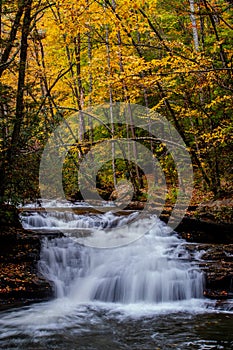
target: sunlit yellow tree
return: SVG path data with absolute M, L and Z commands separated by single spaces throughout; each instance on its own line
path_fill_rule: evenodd
M 230 156 L 232 128 L 231 118 L 232 108 L 232 3 L 225 0 L 189 0 L 170 3 L 166 1 L 138 0 L 134 1 L 112 0 L 99 1 L 81 0 L 35 2 L 26 0 L 19 3 L 14 1 L 6 7 L 3 0 L 0 7 L 2 27 L 1 38 L 2 48 L 0 66 L 2 96 L 1 101 L 4 125 L 1 137 L 2 147 L 2 158 L 8 163 L 17 148 L 26 150 L 41 149 L 52 128 L 69 114 L 93 104 L 121 102 L 138 103 L 151 108 L 165 116 L 173 123 L 189 148 L 195 169 L 196 179 L 217 195 L 230 180 L 231 160 Z M 85 143 L 84 148 L 94 140 L 95 135 L 90 131 L 92 120 L 84 120 L 80 114 L 80 133 L 79 140 Z M 27 33 L 23 30 L 25 14 L 31 7 L 30 24 Z M 20 40 L 27 42 L 26 46 L 20 46 Z M 27 55 L 23 54 L 23 48 L 27 47 Z M 134 130 L 128 130 L 128 135 L 134 134 Z M 155 145 L 150 144 L 151 149 L 156 150 Z M 6 130 L 10 129 L 10 134 L 6 136 Z M 112 125 L 112 136 L 115 131 Z M 17 84 L 14 76 L 18 76 Z

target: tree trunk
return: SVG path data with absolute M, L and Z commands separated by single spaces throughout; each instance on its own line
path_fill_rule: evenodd
M 192 25 L 193 36 L 194 46 L 196 51 L 199 51 L 199 42 L 197 26 L 196 22 L 195 11 L 195 4 L 194 0 L 189 0 L 190 8 L 190 17 Z
M 25 6 L 24 2 L 22 6 L 20 1 L 19 4 L 19 6 L 10 32 L 9 37 L 7 41 L 7 44 L 2 54 L 0 62 L 0 77 L 1 77 L 3 73 L 8 66 L 8 61 L 10 57 L 10 55 L 14 46 L 16 37 L 20 26 L 20 21 L 24 11 Z M 2 5 L 2 0 L 1 1 L 1 7 Z M 1 16 L 3 14 L 1 13 L 0 13 Z
M 11 140 L 6 159 L 7 163 L 7 169 L 5 169 L 5 177 L 2 182 L 1 191 L 4 194 L 6 188 L 9 180 L 7 175 L 8 171 L 11 173 L 14 167 L 14 163 L 19 147 L 20 133 L 23 121 L 24 113 L 24 96 L 25 82 L 26 66 L 28 46 L 28 37 L 30 33 L 31 18 L 32 0 L 27 0 L 24 4 L 24 15 L 21 34 L 21 46 L 19 68 L 18 83 L 16 101 L 16 108 L 15 121 L 13 126 L 13 130 Z
M 109 93 L 110 113 L 110 117 L 111 129 L 112 139 L 114 139 L 114 134 L 115 130 L 113 114 L 113 95 L 111 83 L 109 83 Z M 106 50 L 107 57 L 108 73 L 109 77 L 111 77 L 111 67 L 110 56 L 109 37 L 109 31 L 108 26 L 107 24 L 105 30 Z M 115 159 L 115 143 L 113 142 L 111 143 L 112 161 L 112 165 L 113 179 L 114 187 L 116 190 L 117 182 L 116 174 Z
M 28 37 L 30 33 L 31 15 L 32 4 L 32 0 L 27 0 L 25 7 L 25 12 L 23 22 L 21 41 L 20 61 L 19 66 L 18 86 L 17 90 L 16 109 L 16 113 L 14 126 L 12 136 L 11 142 L 10 155 L 9 160 L 11 161 L 13 154 L 16 150 L 19 143 L 20 132 L 23 120 L 24 113 L 24 94 L 25 84 L 26 66 L 28 46 Z

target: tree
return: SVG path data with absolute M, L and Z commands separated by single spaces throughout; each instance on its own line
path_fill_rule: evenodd
M 5 179 L 2 184 L 1 196 L 8 192 L 9 197 L 9 182 L 16 166 L 24 153 L 35 155 L 35 168 L 39 163 L 39 155 L 46 140 L 53 128 L 70 113 L 94 104 L 109 103 L 120 101 L 143 104 L 164 115 L 173 123 L 189 148 L 195 169 L 196 179 L 203 186 L 217 194 L 226 188 L 230 179 L 231 159 L 229 152 L 231 145 L 229 134 L 233 131 L 230 123 L 232 103 L 232 4 L 224 0 L 175 1 L 174 3 L 136 0 L 133 4 L 130 0 L 99 1 L 77 0 L 47 2 L 26 0 L 9 4 L 3 0 L 0 3 L 2 53 L 0 59 L 1 88 L 2 92 L 0 112 L 2 116 L 1 129 L 1 176 Z M 80 114 L 80 131 L 76 161 L 79 162 L 82 156 L 101 135 L 114 136 L 118 132 L 137 139 L 137 132 L 131 128 L 126 131 L 121 125 L 117 131 L 111 125 L 111 133 L 92 130 L 92 120 L 84 117 Z M 155 141 L 143 141 L 159 156 L 162 151 Z M 171 163 L 167 160 L 167 173 L 173 174 Z M 118 172 L 113 161 L 113 173 Z M 147 125 L 153 122 L 148 116 Z M 4 175 L 4 170 L 8 169 L 8 176 Z M 113 124 L 110 116 L 108 125 Z M 18 78 L 17 85 L 15 79 L 16 73 Z
M 21 161 L 22 161 L 21 155 L 25 146 L 25 139 L 30 139 L 32 135 L 26 135 L 26 130 L 21 131 L 25 124 L 25 118 L 29 105 L 24 102 L 25 98 L 25 94 L 28 88 L 26 80 L 27 76 L 29 42 L 30 36 L 33 32 L 38 17 L 44 9 L 45 4 L 39 3 L 34 3 L 33 0 L 26 0 L 22 1 L 17 1 L 10 3 L 4 1 L 4 11 L 1 5 L 1 17 L 2 29 L 1 46 L 2 52 L 1 59 L 0 74 L 2 78 L 0 87 L 3 93 L 1 100 L 1 144 L 0 167 L 1 182 L 0 187 L 0 198 L 1 202 L 5 200 L 8 195 L 13 201 L 12 192 L 16 189 L 17 181 L 19 185 L 21 179 L 17 175 Z M 15 74 L 17 77 L 17 84 L 15 84 Z

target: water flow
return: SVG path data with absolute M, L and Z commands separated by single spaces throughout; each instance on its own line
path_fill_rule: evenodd
M 186 243 L 175 235 L 171 235 L 164 225 L 155 217 L 143 218 L 134 225 L 128 225 L 135 216 L 132 214 L 127 217 L 117 217 L 111 213 L 93 216 L 78 216 L 74 213 L 62 214 L 62 210 L 56 212 L 58 204 L 53 212 L 34 214 L 30 211 L 23 221 L 25 226 L 36 229 L 43 227 L 47 232 L 54 231 L 53 219 L 57 225 L 56 230 L 61 226 L 64 237 L 44 240 L 39 265 L 41 272 L 49 279 L 53 281 L 56 288 L 57 299 L 50 301 L 1 312 L 0 323 L 0 348 L 16 350 L 21 349 L 94 349 L 98 350 L 107 349 L 175 349 L 233 349 L 232 326 L 232 311 L 221 313 L 220 309 L 215 310 L 217 303 L 213 300 L 199 299 L 202 295 L 202 275 L 190 258 L 185 248 Z M 86 243 L 104 245 L 113 239 L 122 241 L 122 237 L 129 235 L 132 239 L 145 231 L 148 233 L 130 244 L 113 249 L 101 249 L 88 247 L 80 243 Z M 77 233 L 84 227 L 88 227 L 87 238 Z
M 80 229 L 84 230 L 87 229 L 106 229 L 116 227 L 120 225 L 126 224 L 136 217 L 138 213 L 132 213 L 131 215 L 127 216 L 120 217 L 110 212 L 103 214 L 95 214 L 91 213 L 87 215 L 81 214 L 75 214 L 74 210 L 68 211 L 55 211 L 43 212 L 31 212 L 28 214 L 21 215 L 21 220 L 23 225 L 25 229 L 41 230 L 54 231 L 52 230 L 58 231 L 60 230 L 65 232 L 69 230 Z
M 65 215 L 49 213 L 45 215 L 41 214 L 35 214 L 24 219 L 25 226 L 38 225 L 52 229 L 55 225 L 63 227 L 85 227 L 93 230 L 89 238 L 91 242 L 109 239 L 117 240 L 119 236 L 129 235 L 138 237 L 138 231 L 144 231 L 145 226 L 150 228 L 147 233 L 132 243 L 121 247 L 109 249 L 101 249 L 84 246 L 77 242 L 77 234 L 74 239 L 69 231 L 69 237 L 57 238 L 51 240 L 45 239 L 43 243 L 39 265 L 40 270 L 49 280 L 53 281 L 57 297 L 66 297 L 77 302 L 87 302 L 95 300 L 106 302 L 135 303 L 144 302 L 148 303 L 171 302 L 181 300 L 189 300 L 193 298 L 201 298 L 203 294 L 203 278 L 202 274 L 194 263 L 190 262 L 190 257 L 185 248 L 184 241 L 178 238 L 176 234 L 171 235 L 165 225 L 155 217 L 145 218 L 134 226 L 122 225 L 131 217 L 117 217 L 110 213 L 94 216 L 80 216 L 73 214 Z M 112 235 L 104 228 L 117 227 L 116 231 Z

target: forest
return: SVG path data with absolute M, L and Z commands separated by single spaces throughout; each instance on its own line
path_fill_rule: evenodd
M 0 179 L 0 202 L 19 204 L 39 198 L 39 167 L 42 153 L 48 139 L 56 127 L 71 115 L 96 105 L 107 104 L 111 106 L 118 102 L 141 105 L 164 117 L 174 126 L 185 143 L 192 160 L 195 186 L 201 194 L 219 197 L 232 192 L 232 124 L 233 86 L 232 82 L 233 60 L 233 1 L 216 0 L 162 1 L 126 0 L 95 1 L 85 0 L 0 0 Z M 124 120 L 119 121 L 119 125 L 114 128 L 111 120 L 106 120 L 106 125 L 93 129 L 93 120 L 83 118 L 81 113 L 79 120 L 83 132 L 68 153 L 63 168 L 63 181 L 67 198 L 80 198 L 77 182 L 77 168 L 80 160 L 90 149 L 94 143 L 119 136 L 139 140 L 156 155 L 169 182 L 176 182 L 174 166 L 164 144 L 158 143 L 140 130 L 127 127 Z M 99 174 L 98 182 L 104 198 L 110 198 L 116 180 L 127 173 L 132 181 L 136 198 L 141 198 L 143 184 L 141 170 L 133 164 L 116 159 L 114 164 L 105 164 Z

